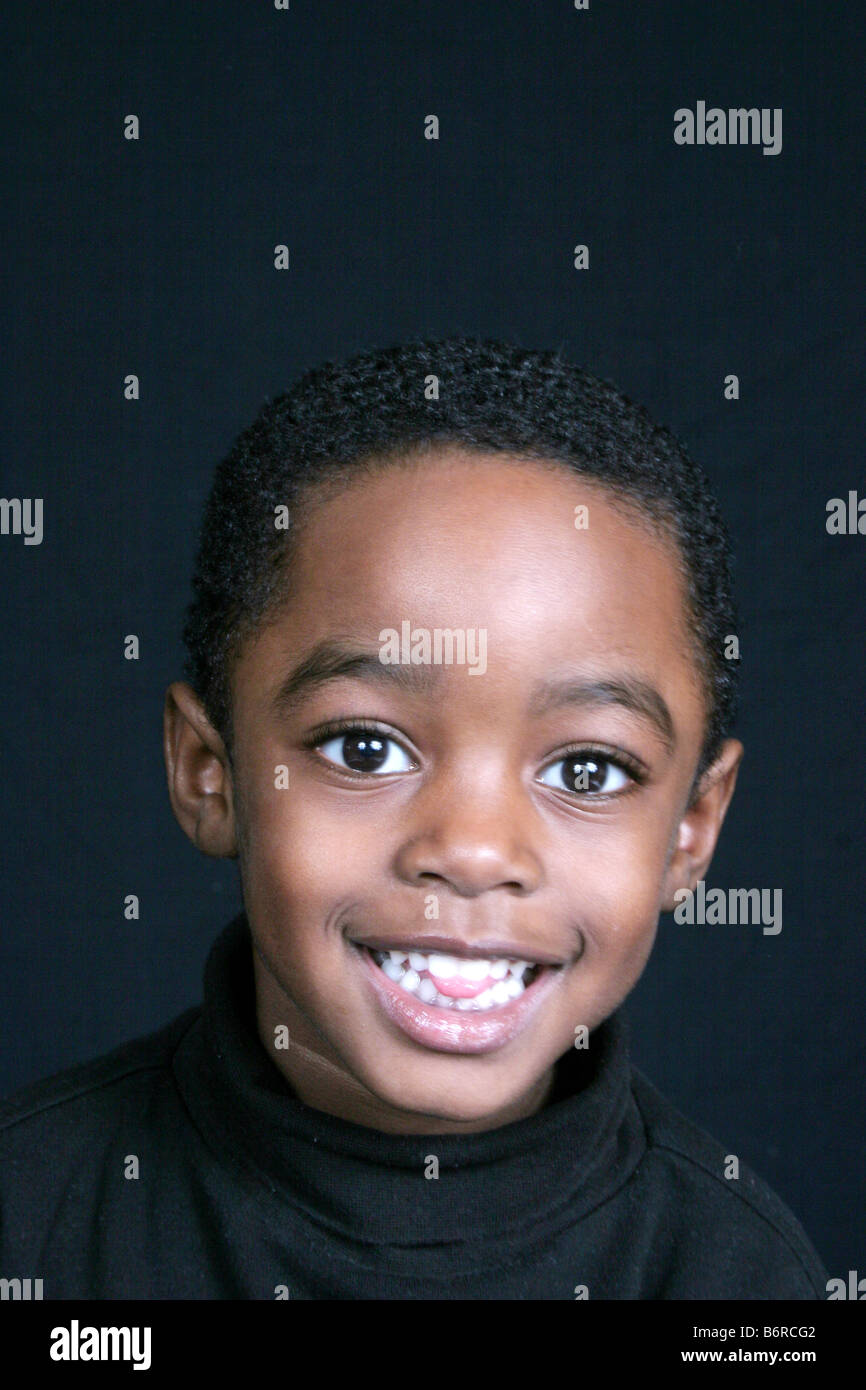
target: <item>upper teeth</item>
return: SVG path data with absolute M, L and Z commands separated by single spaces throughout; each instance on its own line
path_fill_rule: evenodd
M 373 955 L 386 975 L 403 990 L 420 998 L 423 1002 L 445 1008 L 480 1011 L 501 1006 L 523 993 L 525 972 L 533 968 L 532 962 L 510 958 L 466 959 L 435 952 L 431 953 L 394 949 L 387 951 L 373 950 Z M 458 976 L 477 984 L 489 978 L 494 982 L 472 998 L 455 998 L 442 994 L 436 987 L 435 980 L 444 981 Z
M 531 967 L 531 962 L 506 958 L 466 959 L 444 954 L 391 950 L 387 953 L 394 964 L 403 967 L 408 957 L 410 968 L 419 973 L 425 971 L 439 979 L 446 980 L 458 976 L 476 982 L 491 977 L 496 980 L 503 980 L 510 973 L 519 978 Z

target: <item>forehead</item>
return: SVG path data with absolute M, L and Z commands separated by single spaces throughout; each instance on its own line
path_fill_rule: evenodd
M 314 645 L 330 638 L 355 638 L 375 649 L 381 631 L 409 622 L 414 629 L 486 629 L 488 679 L 462 683 L 463 695 L 525 699 L 530 688 L 559 667 L 594 678 L 628 674 L 655 685 L 672 705 L 685 698 L 701 705 L 680 569 L 674 549 L 629 509 L 624 510 L 604 487 L 564 467 L 498 455 L 467 454 L 452 446 L 352 477 L 341 490 L 312 505 L 297 530 L 285 601 L 248 647 L 235 674 L 242 687 L 253 682 L 261 696 Z M 457 671 L 436 672 L 445 680 L 455 680 Z
M 511 610 L 516 618 L 543 602 L 546 621 L 573 621 L 576 612 L 599 614 L 603 591 L 612 624 L 640 615 L 645 623 L 660 607 L 685 628 L 684 598 L 675 551 L 601 486 L 561 466 L 494 455 L 473 456 L 450 448 L 354 479 L 342 492 L 316 507 L 300 533 L 292 567 L 291 593 L 311 606 L 339 597 L 347 617 L 399 598 L 441 613 L 441 619 L 481 621 L 480 611 Z M 633 581 L 639 577 L 650 584 L 650 592 Z

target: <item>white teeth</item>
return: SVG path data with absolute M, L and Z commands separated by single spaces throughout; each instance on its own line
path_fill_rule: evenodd
M 428 969 L 431 974 L 440 979 L 447 980 L 458 974 L 459 968 L 459 960 L 455 957 L 442 954 L 431 954 L 428 959 Z
M 483 959 L 465 959 L 458 962 L 458 973 L 460 977 L 469 981 L 477 982 L 486 979 L 491 973 L 491 962 Z
M 389 979 L 424 1003 L 445 1009 L 465 1011 L 484 1011 L 503 1006 L 523 993 L 526 987 L 523 976 L 534 968 L 531 962 L 509 958 L 482 959 L 476 958 L 460 958 L 442 953 L 426 953 L 394 949 L 386 951 L 373 950 L 373 957 Z M 457 977 L 477 983 L 490 979 L 494 982 L 472 998 L 452 998 L 439 992 L 433 979 L 449 980 Z

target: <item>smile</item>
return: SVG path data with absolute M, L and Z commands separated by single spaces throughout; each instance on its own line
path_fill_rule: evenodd
M 550 994 L 560 986 L 567 973 L 561 963 L 531 961 L 511 955 L 455 956 L 442 950 L 424 951 L 419 949 L 353 941 L 354 951 L 379 1009 L 394 1027 L 422 1046 L 437 1052 L 472 1054 L 490 1053 L 510 1042 L 529 1027 Z
M 426 1004 L 442 1008 L 481 1013 L 500 1007 L 519 997 L 538 975 L 540 967 L 528 961 L 501 957 L 463 959 L 439 952 L 427 953 L 407 950 L 393 949 L 388 951 L 372 950 L 371 955 L 384 974 L 402 990 Z

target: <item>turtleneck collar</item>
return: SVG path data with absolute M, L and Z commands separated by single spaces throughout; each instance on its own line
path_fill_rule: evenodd
M 556 1063 L 555 1085 L 548 1106 L 532 1116 L 483 1133 L 404 1135 L 379 1132 L 303 1104 L 262 1046 L 256 1027 L 251 937 L 243 912 L 217 937 L 206 964 L 203 1013 L 175 1055 L 175 1072 L 190 1113 L 204 1139 L 231 1171 L 243 1170 L 247 1184 L 305 1212 L 317 1225 L 362 1245 L 391 1246 L 394 1254 L 421 1246 L 429 1253 L 453 1243 L 468 1244 L 541 1239 L 592 1209 L 624 1183 L 644 1152 L 643 1127 L 632 1097 L 625 1025 L 615 1014 L 591 1034 L 588 1050 L 572 1049 Z M 431 1157 L 438 1159 L 439 1180 L 425 1179 Z

